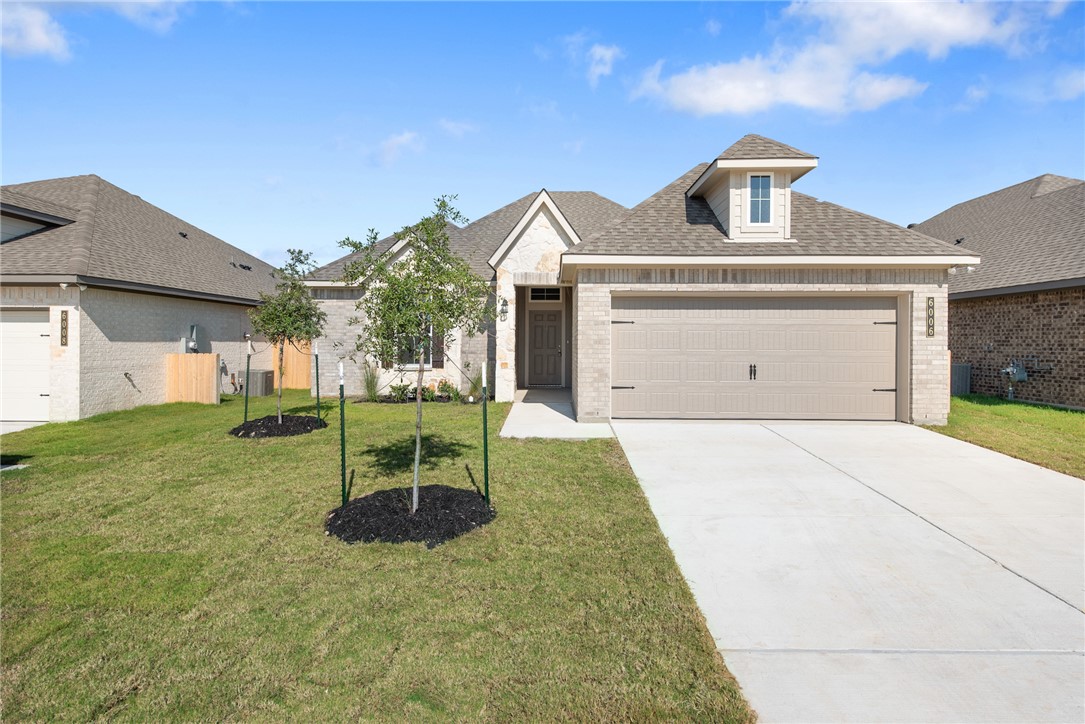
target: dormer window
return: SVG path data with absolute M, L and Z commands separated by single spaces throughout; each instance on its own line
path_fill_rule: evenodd
M 772 174 L 749 174 L 749 224 L 772 224 Z

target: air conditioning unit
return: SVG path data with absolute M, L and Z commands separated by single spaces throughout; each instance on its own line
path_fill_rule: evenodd
M 272 370 L 255 370 L 250 370 L 249 377 L 249 383 L 250 387 L 249 392 L 249 397 L 260 396 L 264 396 L 272 394 L 274 390 L 274 375 Z

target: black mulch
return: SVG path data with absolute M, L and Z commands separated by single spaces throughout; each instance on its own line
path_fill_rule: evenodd
M 419 508 L 413 516 L 410 512 L 411 488 L 386 489 L 349 501 L 346 505 L 331 511 L 326 518 L 326 532 L 339 538 L 347 543 L 379 541 L 393 543 L 424 542 L 430 549 L 492 521 L 496 516 L 496 511 L 487 505 L 484 498 L 476 491 L 441 485 L 428 485 L 419 487 Z
M 282 415 L 282 425 L 278 423 L 277 415 L 271 415 L 262 418 L 250 420 L 230 430 L 229 434 L 236 437 L 254 438 L 290 436 L 305 434 L 327 426 L 326 422 L 314 416 Z

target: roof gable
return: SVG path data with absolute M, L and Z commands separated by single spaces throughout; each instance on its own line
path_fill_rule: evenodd
M 522 235 L 525 230 L 535 217 L 545 209 L 551 213 L 559 228 L 570 240 L 571 245 L 578 244 L 581 240 L 557 205 L 546 190 L 542 189 L 487 261 L 490 266 L 496 269 Z
M 748 134 L 719 154 L 716 160 L 755 160 L 778 159 L 814 159 L 818 157 L 788 145 L 756 134 Z

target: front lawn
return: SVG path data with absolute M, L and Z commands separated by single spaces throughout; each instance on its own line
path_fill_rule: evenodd
M 515 441 L 496 437 L 508 406 L 491 408 L 491 489 L 498 516 L 492 523 L 431 550 L 420 544 L 346 544 L 324 535 L 324 515 L 339 504 L 338 409 L 329 403 L 329 427 L 301 437 L 241 440 L 225 434 L 242 420 L 242 402 L 234 398 L 217 407 L 180 404 L 145 408 L 3 436 L 3 455 L 30 466 L 2 476 L 2 718 L 7 721 L 117 717 L 142 720 L 294 719 L 299 720 L 418 720 L 683 719 L 748 721 L 752 715 L 724 665 L 616 441 Z M 352 496 L 410 483 L 414 406 L 348 404 L 348 467 L 356 471 Z M 480 408 L 472 406 L 427 404 L 429 464 L 421 481 L 471 488 L 471 476 L 482 485 Z M 312 410 L 306 393 L 287 392 L 284 406 L 296 415 Z M 272 413 L 272 398 L 254 401 L 251 418 Z
M 1011 401 L 991 396 L 970 395 L 951 398 L 951 410 L 948 425 L 929 429 L 1070 475 L 1085 479 L 1085 412 L 1075 411 Z

